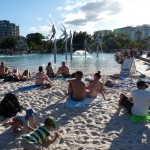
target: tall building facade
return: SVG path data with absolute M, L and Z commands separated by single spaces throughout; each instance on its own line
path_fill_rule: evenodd
M 17 26 L 13 23 L 8 22 L 10 21 L 4 20 L 0 20 L 0 38 L 6 38 L 11 36 L 15 37 L 19 36 L 19 26 Z

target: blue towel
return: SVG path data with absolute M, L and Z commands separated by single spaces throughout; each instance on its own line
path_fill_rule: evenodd
M 83 108 L 84 106 L 84 101 L 74 101 L 70 99 L 68 101 L 67 99 L 65 106 L 67 107 L 74 108 L 78 107 L 79 108 Z
M 18 88 L 18 90 L 22 90 L 22 91 L 34 89 L 42 87 L 41 85 L 31 85 L 27 86 Z

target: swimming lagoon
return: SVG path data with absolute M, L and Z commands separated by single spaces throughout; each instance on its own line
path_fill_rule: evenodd
M 75 57 L 74 56 L 72 62 L 70 59 L 70 54 L 68 54 L 68 59 L 66 62 L 67 66 L 70 68 L 71 72 L 76 72 L 74 71 L 80 70 L 84 72 L 82 73 L 90 73 L 88 72 L 94 73 L 98 71 L 99 69 L 102 73 L 103 74 L 110 74 L 119 73 L 120 71 L 120 64 L 117 63 L 114 58 L 114 54 L 112 53 L 99 53 L 99 57 L 98 59 L 96 53 L 94 53 L 90 55 L 92 56 L 90 57 L 86 57 L 86 58 L 83 56 Z M 11 69 L 16 68 L 17 68 L 21 71 L 28 69 L 32 72 L 36 72 L 38 71 L 38 67 L 41 65 L 45 68 L 49 61 L 50 62 L 51 62 L 55 72 L 61 64 L 62 61 L 65 61 L 65 55 L 59 54 L 57 54 L 57 62 L 56 64 L 52 63 L 54 62 L 54 55 L 52 54 L 24 54 L 22 55 L 0 55 L 0 61 L 4 61 L 5 65 L 9 66 Z

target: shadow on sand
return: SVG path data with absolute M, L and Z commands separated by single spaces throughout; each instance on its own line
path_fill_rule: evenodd
M 148 150 L 150 147 L 150 133 L 147 123 L 132 123 L 130 120 L 130 115 L 125 114 L 119 115 L 120 113 L 121 108 L 118 108 L 117 112 L 114 115 L 108 123 L 107 123 L 105 128 L 103 132 L 104 134 L 107 133 L 108 135 L 113 137 L 111 143 L 109 150 L 136 150 Z

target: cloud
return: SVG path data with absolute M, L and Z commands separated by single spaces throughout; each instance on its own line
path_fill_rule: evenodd
M 35 27 L 30 27 L 29 31 L 32 32 L 47 32 L 47 34 L 50 30 L 50 27 L 48 26 L 33 26 Z
M 73 14 L 71 13 L 72 18 L 71 16 L 70 18 L 67 16 L 71 14 L 66 14 L 67 17 L 64 20 L 64 21 L 66 24 L 77 25 L 81 26 L 85 25 L 89 22 L 99 22 L 99 21 L 111 16 L 117 14 L 122 10 L 121 5 L 118 1 L 106 0 L 103 0 L 99 1 L 94 1 L 85 3 L 85 1 L 81 4 L 80 2 L 80 6 L 77 11 Z M 73 6 L 71 7 L 73 8 L 77 5 Z
M 43 18 L 39 17 L 37 18 L 36 19 L 36 20 L 41 21 L 43 20 Z

